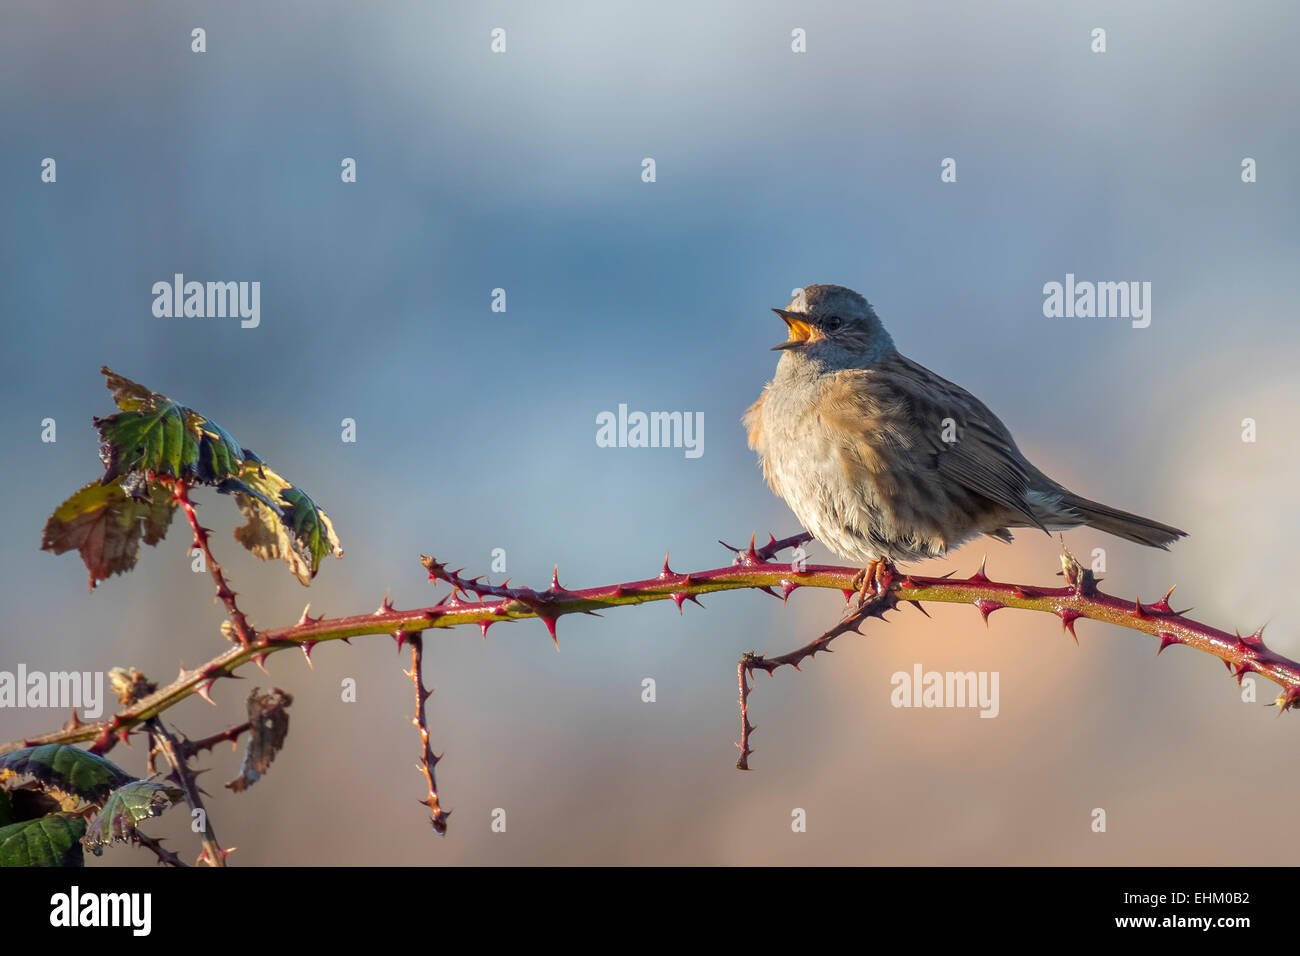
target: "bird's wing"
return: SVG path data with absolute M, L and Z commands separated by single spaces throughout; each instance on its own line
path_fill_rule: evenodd
M 907 465 L 938 479 L 938 487 L 950 481 L 1023 519 L 1027 524 L 1047 530 L 1025 500 L 1028 490 L 1048 480 L 1022 456 L 1006 426 L 985 405 L 967 391 L 895 352 L 872 368 L 837 372 L 823 406 L 830 411 L 832 426 L 844 431 L 856 428 L 866 444 L 877 444 L 886 458 L 906 454 Z

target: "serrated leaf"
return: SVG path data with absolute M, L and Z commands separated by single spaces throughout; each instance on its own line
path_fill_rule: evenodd
M 60 812 L 35 819 L 0 827 L 0 867 L 80 867 L 84 865 L 84 856 L 81 839 L 86 829 L 85 819 L 77 813 Z
M 98 855 L 102 847 L 120 841 L 129 841 L 139 823 L 151 817 L 158 816 L 183 796 L 183 790 L 150 780 L 133 780 L 111 792 L 101 809 L 88 824 L 83 844 Z
M 244 461 L 257 461 L 256 456 L 241 447 L 230 434 L 192 409 L 121 376 L 104 367 L 102 371 L 115 401 L 122 410 L 118 414 L 93 420 L 101 436 L 101 456 L 106 466 L 103 484 L 137 472 L 194 480 L 201 483 L 214 484 L 237 474 Z
M 59 744 L 46 744 L 13 751 L 0 756 L 0 770 L 9 770 L 17 774 L 34 777 L 47 787 L 78 796 L 92 803 L 101 803 L 111 792 L 136 778 L 101 756 L 71 745 Z
M 278 687 L 268 694 L 259 694 L 260 688 L 255 687 L 250 693 L 246 703 L 250 727 L 249 739 L 244 752 L 240 776 L 224 785 L 235 792 L 241 792 L 261 778 L 267 771 L 276 754 L 282 747 L 288 733 L 289 717 L 287 709 L 292 704 L 292 696 Z
M 263 561 L 281 557 L 304 587 L 316 576 L 321 559 L 330 553 L 342 558 L 343 551 L 329 518 L 310 497 L 263 464 L 245 463 L 237 479 L 227 481 L 218 486 L 218 490 L 235 495 L 237 503 L 248 522 L 234 532 L 236 539 Z
M 128 491 L 126 479 L 119 478 L 107 485 L 96 482 L 81 488 L 55 510 L 44 527 L 41 548 L 58 554 L 77 549 L 89 573 L 91 587 L 112 575 L 129 571 L 137 561 L 141 538 L 146 544 L 155 545 L 164 538 L 177 506 L 171 494 L 158 484 L 148 485 L 133 497 Z M 138 482 L 130 490 L 140 488 Z

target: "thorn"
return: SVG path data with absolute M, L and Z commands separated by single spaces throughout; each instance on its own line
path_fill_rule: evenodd
M 729 545 L 725 542 L 718 538 L 718 543 L 727 549 L 734 553 L 739 554 L 739 549 Z
M 394 609 L 394 607 L 390 600 L 390 592 L 386 590 L 385 594 L 378 609 L 374 613 L 377 615 L 382 615 Z
M 675 575 L 674 574 L 669 565 L 669 552 L 666 552 L 665 559 L 662 570 L 659 576 L 662 579 Z
M 1149 619 L 1150 615 L 1146 613 L 1141 603 L 1140 598 L 1136 598 L 1134 607 L 1129 613 L 1136 618 L 1141 619 Z
M 1261 625 L 1256 632 L 1246 636 L 1237 635 L 1239 642 L 1253 650 L 1267 650 L 1262 637 L 1264 626 Z
M 675 602 L 679 610 L 679 614 L 683 613 L 682 608 L 683 603 L 688 595 L 684 592 L 674 592 L 670 595 Z
M 557 634 L 556 629 L 556 617 L 538 616 L 545 623 L 554 643 L 556 651 L 559 651 Z
M 1233 673 L 1240 687 L 1245 674 L 1259 671 L 1248 661 L 1237 666 Z
M 209 703 L 215 706 L 217 705 L 210 695 L 210 691 L 215 679 L 210 679 L 198 685 L 195 692 Z
M 1169 614 L 1173 613 L 1169 603 L 1169 599 L 1175 589 L 1176 585 L 1168 590 L 1164 597 L 1150 606 L 1150 610 L 1162 614 Z
M 323 614 L 316 618 L 312 618 L 309 614 L 310 606 L 311 606 L 309 601 L 304 608 L 297 623 L 297 626 L 303 626 L 316 621 L 323 619 Z
M 265 661 L 269 654 L 269 651 L 264 651 L 261 653 L 253 656 L 252 658 L 257 665 L 264 673 L 268 673 L 265 667 Z
M 304 655 L 309 666 L 315 669 L 311 659 L 311 654 L 317 642 L 315 641 L 304 641 L 299 645 Z
M 997 600 L 985 599 L 978 599 L 973 602 L 980 612 L 987 628 L 989 616 L 995 611 L 1006 606 Z
M 392 632 L 392 634 L 396 641 L 398 653 L 400 652 L 408 636 L 407 632 L 399 629 Z M 308 661 L 310 664 L 310 652 L 307 650 Z
M 788 602 L 788 597 L 793 591 L 801 586 L 798 582 L 794 582 L 786 580 L 781 580 L 782 592 L 782 598 L 783 602 Z
M 1062 607 L 1057 612 L 1062 621 L 1063 629 L 1068 630 L 1077 645 L 1078 641 L 1077 635 L 1074 628 L 1074 623 L 1078 618 L 1083 617 L 1081 613 L 1069 608 Z
M 616 585 L 611 593 L 611 597 L 620 597 L 625 596 L 626 592 L 622 584 L 620 583 Z
M 915 581 L 911 577 L 909 573 L 908 575 L 904 575 L 903 579 L 900 584 L 900 588 L 909 588 L 914 589 L 918 587 Z
M 558 564 L 556 564 L 553 571 L 553 575 L 550 586 L 550 590 L 554 592 L 559 592 L 564 590 L 558 580 Z
M 1020 599 L 1032 599 L 1039 596 L 1038 592 L 1034 589 L 1017 585 L 1013 587 L 1013 596 Z
M 745 556 L 747 563 L 755 563 L 759 560 L 755 548 L 755 542 L 756 534 L 752 532 L 748 550 Z M 773 541 L 775 541 L 773 536 Z
M 980 568 L 968 579 L 968 582 L 981 583 L 989 583 L 989 578 L 985 575 L 987 556 L 982 557 Z
M 856 593 L 855 589 L 850 588 L 846 589 L 841 589 L 844 595 L 846 603 L 852 600 L 853 597 Z
M 1159 633 L 1160 645 L 1157 651 L 1157 657 L 1168 647 L 1177 644 L 1185 643 L 1172 633 L 1164 632 Z
M 479 620 L 479 624 L 484 641 L 487 635 L 488 628 L 495 622 L 490 620 Z
M 912 605 L 925 616 L 928 618 L 931 617 L 919 601 L 912 600 L 908 600 L 908 603 Z

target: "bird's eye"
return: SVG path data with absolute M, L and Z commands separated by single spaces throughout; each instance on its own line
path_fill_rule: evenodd
M 839 316 L 833 315 L 826 318 L 822 323 L 823 328 L 827 331 L 833 332 L 839 329 L 843 323 L 842 319 Z

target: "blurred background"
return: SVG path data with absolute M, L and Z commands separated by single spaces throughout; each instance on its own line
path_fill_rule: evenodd
M 100 470 L 90 416 L 112 411 L 101 363 L 212 416 L 328 510 L 347 550 L 306 589 L 236 545 L 234 502 L 200 490 L 201 514 L 254 625 L 291 624 L 306 603 L 331 616 L 437 600 L 417 560 L 421 551 L 484 572 L 500 547 L 515 583 L 585 586 L 654 575 L 667 549 L 679 571 L 728 563 L 718 543 L 799 530 L 792 513 L 766 489 L 738 419 L 772 373 L 783 326 L 769 311 L 806 283 L 848 284 L 871 299 L 902 351 L 977 394 L 1005 420 L 1029 458 L 1075 491 L 1189 530 L 1167 555 L 1082 530 L 1065 536 L 1076 554 L 1106 548 L 1106 589 L 1152 601 L 1169 587 L 1207 623 L 1265 632 L 1278 652 L 1300 656 L 1294 577 L 1297 376 L 1297 9 L 1280 3 L 1039 4 L 513 3 L 49 4 L 7 0 L 0 29 L 0 383 L 0 438 L 9 482 L 0 502 L 0 670 L 136 667 L 162 680 L 223 648 L 209 577 L 192 573 L 183 521 L 128 574 L 89 592 L 80 560 L 38 551 L 45 516 Z M 423 807 L 406 659 L 385 636 L 287 654 L 165 717 L 196 738 L 239 721 L 252 683 L 293 692 L 290 739 L 266 778 L 240 796 L 220 786 L 238 773 L 239 753 L 218 747 L 204 781 L 218 837 L 246 864 L 1277 864 L 1293 862 L 1299 717 L 1273 718 L 1271 682 L 1248 704 L 1216 659 L 1084 621 L 1077 647 L 1047 615 L 906 609 L 796 672 L 756 677 L 752 773 L 736 772 L 736 658 L 748 648 L 777 653 L 812 639 L 840 613 L 839 593 L 802 591 L 785 607 L 755 592 L 704 597 L 705 610 L 664 603 L 561 621 L 559 655 L 539 622 L 430 633 L 431 724 L 451 834 L 435 838 Z M 999 671 L 1001 715 L 890 707 L 891 673 L 923 669 Z M 151 285 L 181 272 L 189 279 L 261 281 L 261 323 L 153 317 Z M 1152 321 L 1044 318 L 1042 286 L 1065 278 L 1152 282 Z M 597 447 L 595 416 L 618 408 L 703 412 L 705 452 Z M 993 578 L 1052 584 L 1058 542 L 1023 531 L 1011 546 L 988 539 L 914 571 L 970 573 L 986 552 Z M 57 728 L 65 712 L 3 711 L 4 740 Z M 184 812 L 147 826 L 192 859 Z M 152 865 L 147 852 L 118 847 L 95 863 Z M 109 756 L 142 773 L 144 745 Z M 57 184 L 40 182 L 43 158 L 57 159 Z M 357 160 L 357 183 L 339 181 L 343 157 Z M 1257 160 L 1258 183 L 1241 182 L 1242 158 Z M 342 418 L 357 420 L 356 444 L 340 441 Z M 957 160 L 957 182 L 939 181 L 944 157 Z M 57 419 L 57 443 L 40 442 L 45 417 Z M 807 811 L 807 833 L 791 833 L 792 809 Z M 205 28 L 207 52 L 191 53 L 192 28 Z M 1091 52 L 1093 28 L 1107 30 L 1107 53 Z M 490 832 L 493 808 L 506 809 L 507 832 Z M 791 53 L 792 29 L 806 30 L 807 53 Z M 492 289 L 506 289 L 507 312 L 490 311 Z M 1107 833 L 1091 831 L 1093 808 L 1107 810 Z M 657 703 L 640 700 L 645 677 L 657 681 Z

